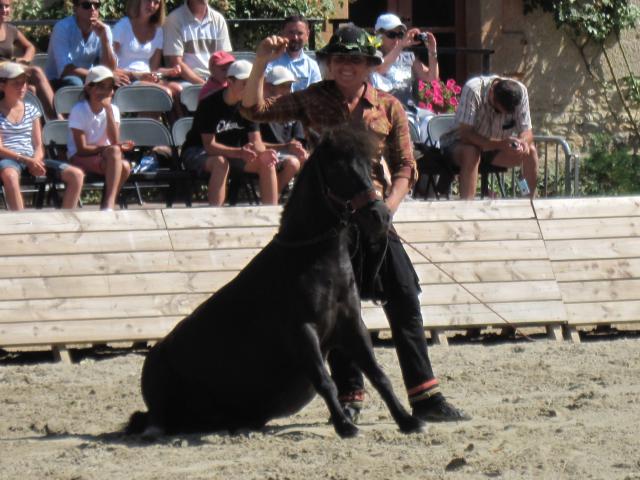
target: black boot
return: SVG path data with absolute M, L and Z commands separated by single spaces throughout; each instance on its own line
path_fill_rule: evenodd
M 471 420 L 471 417 L 461 410 L 449 403 L 441 393 L 437 393 L 431 397 L 413 404 L 412 412 L 413 416 L 427 422 L 440 422 L 463 421 Z

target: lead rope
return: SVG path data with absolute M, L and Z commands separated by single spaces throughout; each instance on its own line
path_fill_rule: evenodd
M 488 304 L 482 300 L 461 283 L 459 282 L 449 274 L 445 270 L 435 263 L 427 256 L 410 242 L 405 239 L 396 232 L 397 237 L 406 245 L 410 247 L 429 263 L 439 270 L 443 274 L 470 295 L 482 305 L 484 306 L 497 316 L 500 320 L 513 329 L 516 335 L 519 335 L 529 341 L 534 342 L 537 341 L 524 333 L 518 331 L 517 327 L 506 319 L 498 312 Z M 534 208 L 534 215 L 539 226 L 537 215 Z M 532 207 L 533 203 L 531 199 Z

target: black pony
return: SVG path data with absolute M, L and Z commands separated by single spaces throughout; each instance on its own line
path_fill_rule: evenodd
M 390 382 L 375 360 L 369 335 L 360 315 L 360 300 L 349 253 L 347 225 L 356 222 L 360 233 L 377 252 L 383 252 L 391 216 L 383 202 L 376 198 L 372 185 L 370 159 L 374 153 L 366 133 L 343 129 L 327 132 L 301 172 L 282 215 L 279 233 L 238 275 L 183 320 L 148 353 L 142 372 L 142 392 L 149 413 L 136 412 L 132 416 L 126 431 L 153 437 L 161 434 L 261 428 L 271 419 L 296 413 L 319 392 L 327 404 L 335 430 L 342 437 L 352 437 L 359 431 L 345 415 L 338 401 L 336 388 L 324 364 L 327 353 L 334 348 L 340 348 L 349 353 L 384 399 L 402 432 L 420 431 L 422 423 L 405 410 L 393 392 Z

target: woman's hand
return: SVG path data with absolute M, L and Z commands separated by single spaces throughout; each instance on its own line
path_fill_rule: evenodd
M 34 176 L 42 176 L 46 174 L 46 168 L 42 160 L 38 160 L 29 157 L 21 156 L 21 158 L 27 166 L 29 172 Z

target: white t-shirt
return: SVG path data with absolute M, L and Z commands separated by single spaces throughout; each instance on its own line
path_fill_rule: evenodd
M 87 144 L 92 145 L 104 146 L 111 144 L 108 138 L 106 129 L 107 123 L 106 111 L 103 108 L 98 114 L 94 114 L 91 109 L 87 100 L 82 100 L 75 105 L 72 109 L 69 116 L 68 155 L 68 159 L 77 153 L 77 149 L 71 129 L 75 129 L 84 131 Z M 120 124 L 120 113 L 117 106 L 112 105 L 113 113 L 116 123 Z
M 163 42 L 163 31 L 161 27 L 156 28 L 155 37 L 150 41 L 142 44 L 135 36 L 130 19 L 125 17 L 116 23 L 112 30 L 114 43 L 118 43 L 120 46 L 118 56 L 118 67 L 125 70 L 136 72 L 150 72 L 150 60 L 156 50 L 161 50 Z

